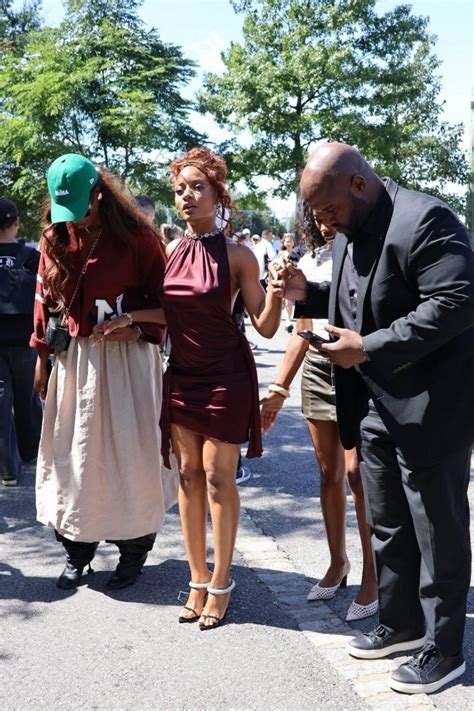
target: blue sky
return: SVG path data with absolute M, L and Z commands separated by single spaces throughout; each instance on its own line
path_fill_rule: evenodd
M 242 18 L 235 14 L 228 0 L 144 0 L 140 15 L 148 25 L 157 27 L 163 40 L 183 47 L 185 55 L 195 60 L 203 71 L 219 71 L 222 67 L 219 55 L 231 41 L 240 41 Z M 429 31 L 437 36 L 436 53 L 442 61 L 440 72 L 442 79 L 442 99 L 445 103 L 444 110 L 446 119 L 452 123 L 463 123 L 465 127 L 465 148 L 470 147 L 470 107 L 473 85 L 473 0 L 407 0 L 415 14 L 430 17 Z M 64 15 L 61 0 L 43 0 L 44 16 L 48 23 L 55 24 L 61 20 Z M 197 129 L 207 131 L 212 139 L 218 140 L 222 135 L 209 119 L 195 115 L 192 120 Z M 376 7 L 380 13 L 402 3 L 396 0 L 379 0 Z M 186 94 L 191 95 L 200 83 L 199 78 L 192 82 Z M 272 205 L 280 214 L 285 208 L 282 203 L 272 201 Z

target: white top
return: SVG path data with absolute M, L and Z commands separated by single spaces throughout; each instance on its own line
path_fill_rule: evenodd
M 332 245 L 328 244 L 315 250 L 314 257 L 312 252 L 308 252 L 298 261 L 298 268 L 302 270 L 308 281 L 320 283 L 327 282 L 331 283 L 332 279 Z M 313 331 L 324 338 L 328 339 L 328 333 L 323 329 L 328 323 L 328 318 L 323 319 L 313 319 Z
M 262 238 L 259 242 L 255 245 L 253 250 L 256 257 L 259 265 L 260 273 L 259 279 L 261 280 L 265 279 L 267 271 L 265 268 L 265 255 L 267 255 L 270 262 L 277 258 L 277 254 L 271 243 L 266 240 Z

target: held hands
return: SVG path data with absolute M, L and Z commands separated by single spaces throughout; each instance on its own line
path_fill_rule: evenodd
M 110 341 L 127 342 L 137 341 L 141 334 L 138 328 L 134 326 L 130 326 L 128 317 L 123 316 L 112 320 L 103 322 L 101 325 L 95 325 L 93 329 L 93 336 L 96 342 Z
M 364 350 L 362 336 L 357 332 L 347 329 L 339 328 L 332 326 L 326 326 L 325 329 L 329 334 L 338 339 L 334 343 L 326 344 L 322 344 L 316 347 L 319 352 L 334 364 L 346 369 L 365 362 L 369 359 Z
M 283 260 L 272 262 L 269 266 L 269 270 L 271 277 L 271 284 L 275 293 L 281 298 L 285 298 L 295 301 L 302 301 L 306 299 L 307 293 L 307 282 L 306 278 L 301 270 L 296 268 L 287 258 Z
M 283 395 L 275 392 L 269 392 L 260 400 L 261 410 L 261 425 L 263 432 L 268 432 L 274 423 L 278 413 L 284 404 L 285 398 Z

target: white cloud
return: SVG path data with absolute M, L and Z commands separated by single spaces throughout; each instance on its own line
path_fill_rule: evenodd
M 222 73 L 225 68 L 220 55 L 228 47 L 228 43 L 218 32 L 214 31 L 209 35 L 200 41 L 197 41 L 186 46 L 186 55 L 197 62 L 203 72 Z

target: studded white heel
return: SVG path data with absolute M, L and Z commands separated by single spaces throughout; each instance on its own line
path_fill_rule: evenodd
M 370 617 L 374 615 L 378 612 L 379 605 L 377 600 L 374 601 L 366 605 L 362 605 L 354 601 L 351 602 L 351 603 L 346 616 L 345 621 L 353 621 Z
M 307 596 L 307 601 L 324 600 L 328 600 L 334 598 L 337 592 L 340 588 L 342 589 L 347 586 L 347 573 L 338 585 L 333 586 L 329 587 L 321 587 L 318 582 L 313 586 Z

